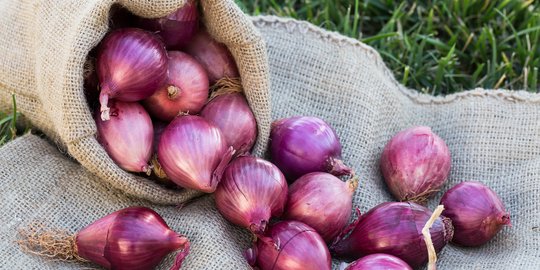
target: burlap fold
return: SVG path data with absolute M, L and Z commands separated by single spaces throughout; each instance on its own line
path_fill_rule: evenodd
M 179 204 L 201 194 L 191 190 L 174 191 L 166 189 L 147 179 L 125 172 L 116 165 L 95 139 L 96 127 L 83 93 L 83 65 L 89 51 L 98 44 L 108 30 L 109 12 L 113 4 L 120 4 L 139 16 L 156 17 L 166 15 L 184 4 L 185 0 L 172 0 L 150 1 L 93 0 L 87 1 L 67 0 L 57 1 L 10 0 L 0 2 L 0 110 L 6 111 L 11 109 L 11 94 L 15 93 L 19 109 L 32 123 L 34 127 L 44 132 L 85 167 L 104 181 L 129 195 L 162 204 Z M 268 70 L 266 51 L 261 37 L 249 19 L 236 5 L 233 0 L 200 0 L 203 19 L 211 35 L 229 47 L 238 65 L 246 95 L 256 117 L 260 135 L 254 148 L 254 153 L 261 156 L 266 146 L 269 125 Z

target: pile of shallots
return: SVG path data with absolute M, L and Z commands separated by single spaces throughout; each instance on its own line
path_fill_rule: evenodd
M 354 263 L 341 265 L 347 269 L 413 269 L 430 262 L 429 268 L 434 269 L 436 256 L 449 241 L 462 246 L 477 246 L 486 243 L 506 225 L 510 225 L 510 219 L 501 201 L 491 189 L 479 182 L 463 182 L 448 190 L 434 213 L 422 205 L 443 186 L 450 172 L 451 160 L 450 153 L 444 141 L 427 127 L 419 126 L 399 132 L 387 144 L 382 153 L 380 167 L 388 189 L 401 202 L 385 202 L 368 211 L 349 224 L 353 210 L 353 196 L 359 183 L 355 172 L 341 160 L 341 145 L 334 129 L 318 117 L 299 116 L 276 120 L 271 127 L 270 161 L 249 155 L 258 133 L 255 118 L 243 94 L 236 64 L 226 47 L 212 39 L 203 27 L 199 27 L 197 3 L 191 0 L 186 5 L 168 16 L 158 19 L 141 19 L 121 9 L 112 20 L 113 30 L 107 34 L 88 61 L 89 71 L 85 74 L 87 99 L 95 111 L 98 139 L 111 158 L 124 170 L 135 173 L 145 173 L 167 185 L 214 193 L 216 207 L 225 219 L 250 231 L 255 236 L 253 246 L 244 253 L 249 264 L 260 269 L 308 270 L 331 269 L 331 255 Z M 189 250 L 190 244 L 186 236 L 175 234 L 156 213 L 147 208 L 126 208 L 100 219 L 64 242 L 75 248 L 74 257 L 90 260 L 109 269 L 153 269 L 167 253 L 180 249 L 173 269 L 178 269 Z

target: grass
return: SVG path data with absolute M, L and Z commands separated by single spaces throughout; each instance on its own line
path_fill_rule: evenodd
M 12 96 L 12 108 L 11 112 L 7 113 L 4 112 L 0 112 L 0 146 L 16 138 L 20 131 L 17 126 L 17 121 L 20 115 L 17 111 L 17 107 L 14 93 Z
M 389 67 L 403 84 L 411 88 L 434 95 L 454 93 L 478 87 L 487 88 L 500 88 L 538 92 L 538 69 L 540 65 L 540 49 L 538 45 L 540 37 L 540 5 L 532 0 L 508 0 L 494 1 L 454 0 L 408 1 L 374 0 L 235 0 L 247 12 L 254 15 L 267 14 L 290 17 L 308 21 L 314 24 L 360 40 L 378 50 Z

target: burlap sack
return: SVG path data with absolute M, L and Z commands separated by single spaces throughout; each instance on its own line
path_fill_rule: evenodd
M 272 119 L 295 115 L 315 115 L 323 118 L 334 126 L 342 140 L 344 160 L 358 171 L 361 181 L 353 202 L 364 212 L 382 202 L 393 200 L 383 183 L 378 167 L 378 160 L 384 144 L 398 131 L 412 125 L 429 125 L 446 141 L 452 153 L 452 168 L 449 181 L 429 205 L 432 209 L 445 191 L 457 183 L 467 180 L 478 180 L 487 184 L 500 195 L 511 215 L 513 227 L 505 229 L 486 245 L 476 248 L 464 248 L 448 245 L 439 256 L 439 269 L 539 269 L 540 265 L 540 165 L 540 96 L 523 92 L 478 89 L 444 97 L 432 97 L 418 94 L 398 84 L 385 66 L 377 52 L 361 43 L 301 22 L 273 17 L 257 17 L 252 20 L 266 41 L 270 64 Z M 0 216 L 1 220 L 0 233 L 0 269 L 79 269 L 81 265 L 51 263 L 21 253 L 12 243 L 17 229 L 37 218 L 75 231 L 98 217 L 128 205 L 149 205 L 142 201 L 126 199 L 122 193 L 101 182 L 77 165 L 65 160 L 53 148 L 32 136 L 21 138 L 0 149 Z M 153 206 L 173 228 L 188 235 L 193 241 L 194 251 L 187 260 L 185 269 L 247 269 L 239 252 L 249 246 L 247 235 L 222 220 L 211 205 L 211 198 L 204 197 L 183 210 Z
M 0 2 L 0 110 L 5 111 L 11 109 L 11 94 L 15 92 L 19 110 L 39 129 L 45 133 L 90 171 L 111 185 L 129 195 L 162 204 L 179 204 L 201 193 L 190 190 L 174 191 L 166 189 L 147 179 L 125 172 L 117 166 L 98 143 L 95 137 L 96 127 L 83 93 L 83 65 L 89 51 L 98 44 L 108 30 L 109 12 L 113 4 L 120 4 L 141 17 L 157 17 L 166 15 L 184 4 L 185 0 L 132 1 L 114 0 L 59 0 L 5 0 Z M 200 0 L 204 21 L 211 35 L 228 46 L 238 65 L 247 98 L 254 111 L 259 127 L 259 138 L 253 152 L 260 155 L 266 146 L 269 122 L 267 57 L 263 41 L 249 19 L 236 5 L 233 0 Z

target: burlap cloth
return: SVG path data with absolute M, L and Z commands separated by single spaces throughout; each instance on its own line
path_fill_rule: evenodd
M 256 17 L 253 22 L 264 38 L 269 59 L 271 86 L 272 119 L 295 115 L 313 115 L 321 117 L 331 123 L 341 138 L 344 161 L 358 171 L 361 181 L 353 202 L 364 212 L 382 202 L 392 200 L 382 180 L 378 167 L 378 160 L 384 144 L 398 131 L 412 125 L 428 125 L 446 141 L 452 153 L 452 166 L 450 178 L 443 191 L 462 181 L 475 180 L 484 182 L 499 194 L 511 215 L 513 227 L 505 229 L 486 245 L 476 248 L 464 248 L 448 245 L 440 255 L 438 265 L 441 269 L 540 269 L 540 96 L 519 91 L 487 90 L 478 89 L 444 97 L 433 97 L 421 95 L 398 84 L 375 50 L 354 40 L 322 30 L 307 23 L 273 17 Z M 61 226 L 74 231 L 103 215 L 128 205 L 151 205 L 145 201 L 126 198 L 123 193 L 94 176 L 81 166 L 67 159 L 48 143 L 34 136 L 24 136 L 0 149 L 1 204 L 0 225 L 0 269 L 75 269 L 86 265 L 53 263 L 21 253 L 13 243 L 17 229 L 36 219 L 46 220 L 52 225 Z M 175 208 L 152 205 L 175 230 L 187 234 L 193 242 L 193 249 L 186 262 L 185 269 L 248 269 L 239 253 L 249 245 L 249 236 L 223 220 L 214 209 L 210 197 L 204 197 L 180 210 Z M 431 209 L 435 206 L 443 192 L 430 202 Z

